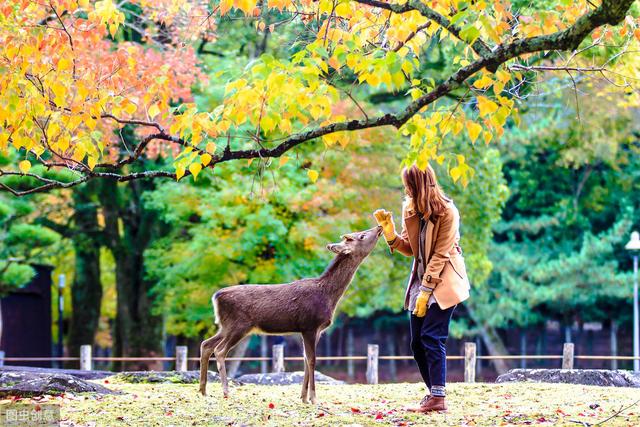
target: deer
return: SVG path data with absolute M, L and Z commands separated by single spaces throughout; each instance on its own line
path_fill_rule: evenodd
M 223 397 L 228 398 L 229 392 L 225 363 L 225 359 L 232 348 L 246 336 L 255 333 L 273 335 L 301 334 L 304 351 L 304 372 L 301 397 L 303 403 L 316 403 L 315 380 L 316 349 L 321 333 L 331 325 L 336 307 L 352 280 L 358 268 L 374 248 L 382 232 L 382 228 L 378 226 L 367 230 L 343 235 L 340 242 L 327 244 L 326 248 L 336 254 L 319 278 L 305 278 L 284 284 L 244 284 L 225 287 L 217 291 L 212 298 L 215 323 L 219 325 L 217 333 L 201 343 L 199 392 L 206 397 L 206 390 L 209 360 L 214 354 L 222 387 Z

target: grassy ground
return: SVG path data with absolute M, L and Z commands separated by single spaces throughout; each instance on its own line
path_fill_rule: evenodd
M 253 385 L 233 386 L 229 399 L 222 399 L 219 383 L 209 384 L 209 396 L 204 398 L 198 394 L 196 385 L 150 384 L 118 384 L 110 380 L 105 386 L 127 392 L 123 395 L 102 397 L 82 396 L 61 399 L 63 425 L 132 426 L 206 425 L 219 426 L 281 426 L 290 425 L 313 426 L 393 426 L 433 425 L 472 426 L 519 425 L 594 425 L 598 423 L 608 426 L 640 426 L 640 393 L 639 389 L 547 384 L 467 384 L 455 383 L 448 385 L 448 400 L 450 408 L 447 414 L 422 415 L 406 413 L 403 408 L 416 403 L 424 394 L 423 385 L 406 383 L 378 385 L 318 385 L 319 404 L 306 406 L 299 401 L 299 386 L 259 386 Z

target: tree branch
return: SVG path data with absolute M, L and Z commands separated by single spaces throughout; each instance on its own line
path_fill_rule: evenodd
M 596 28 L 606 24 L 615 25 L 623 20 L 634 0 L 603 0 L 601 5 L 582 16 L 571 26 L 555 33 L 516 40 L 510 43 L 500 45 L 470 64 L 460 68 L 430 92 L 411 102 L 405 109 L 393 114 L 389 113 L 376 117 L 334 123 L 291 135 L 272 148 L 265 148 L 232 151 L 228 145 L 221 154 L 213 154 L 209 167 L 213 167 L 219 163 L 239 159 L 278 157 L 300 144 L 322 136 L 342 131 L 352 131 L 385 126 L 401 127 L 423 108 L 460 87 L 465 80 L 484 68 L 495 69 L 506 62 L 525 54 L 551 50 L 575 50 L 588 34 Z M 76 180 L 68 182 L 53 181 L 47 182 L 48 178 L 33 176 L 43 182 L 41 186 L 22 191 L 13 189 L 0 182 L 0 188 L 17 196 L 21 196 L 45 191 L 56 188 L 69 188 L 83 183 L 92 178 L 105 178 L 123 182 L 139 179 L 163 177 L 176 179 L 175 173 L 167 171 L 151 171 L 122 174 L 111 172 L 84 171 L 82 176 Z M 112 165 L 106 164 L 100 165 L 105 168 L 114 168 L 134 161 L 141 155 L 146 145 L 153 139 L 159 139 L 185 146 L 191 147 L 188 142 L 169 134 L 157 123 L 117 120 L 112 116 L 104 115 L 117 121 L 155 127 L 159 131 L 144 139 L 130 157 Z M 377 0 L 354 0 L 361 3 L 383 8 L 399 13 L 414 9 L 431 14 L 435 12 L 413 0 L 403 6 L 384 3 Z M 432 18 L 441 25 L 446 27 L 446 18 L 436 15 Z M 0 170 L 0 175 L 34 175 Z M 193 147 L 201 155 L 207 151 Z M 450 32 L 452 26 L 448 25 Z
M 379 0 L 354 0 L 355 2 L 391 11 L 395 13 L 400 14 L 412 11 L 417 11 L 423 16 L 435 22 L 461 41 L 468 43 L 467 41 L 461 38 L 459 28 L 451 23 L 448 18 L 440 14 L 427 6 L 419 0 L 411 0 L 406 3 L 402 4 L 387 3 Z M 485 56 L 490 54 L 491 50 L 484 41 L 478 38 L 469 46 L 480 56 Z

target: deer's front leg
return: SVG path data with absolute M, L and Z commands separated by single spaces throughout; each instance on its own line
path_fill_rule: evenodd
M 308 403 L 307 394 L 308 396 L 308 381 L 309 383 L 308 364 L 305 356 L 304 365 L 304 378 L 302 384 L 301 399 L 303 403 Z
M 308 359 L 305 341 L 303 336 L 304 358 L 304 377 L 302 383 L 301 399 L 303 403 L 308 403 L 308 398 L 307 400 L 308 392 L 309 374 L 308 363 Z
M 305 374 L 303 384 L 302 399 L 304 403 L 308 403 L 307 396 L 310 398 L 311 403 L 316 403 L 315 392 L 315 363 L 316 359 L 315 352 L 315 348 L 317 340 L 316 337 L 316 332 L 308 334 L 303 334 L 303 338 L 305 358 Z

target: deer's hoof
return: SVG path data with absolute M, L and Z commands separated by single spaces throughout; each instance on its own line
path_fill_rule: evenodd
M 202 388 L 202 386 L 199 390 L 199 392 L 202 396 L 206 396 L 206 388 Z
M 301 397 L 301 399 L 304 404 L 308 404 L 309 402 L 306 396 L 302 396 L 304 397 Z

